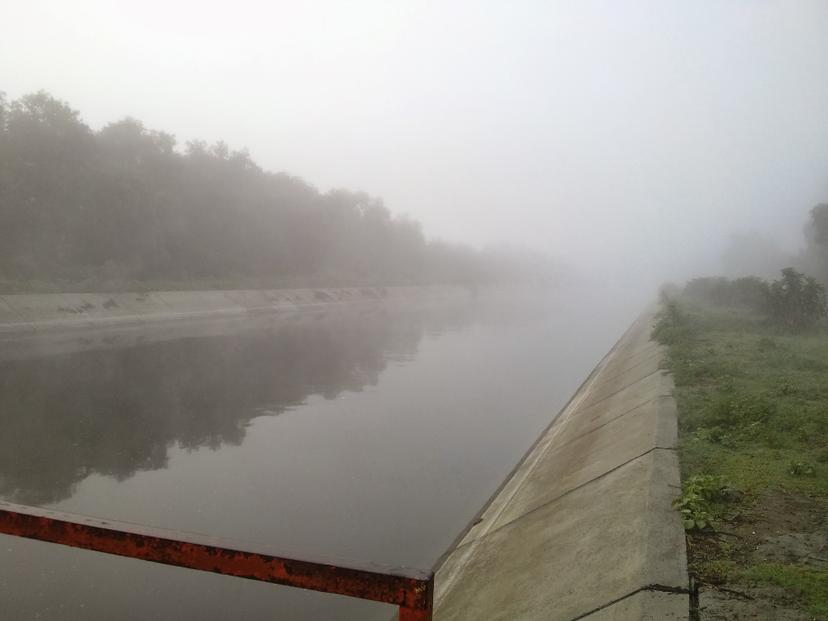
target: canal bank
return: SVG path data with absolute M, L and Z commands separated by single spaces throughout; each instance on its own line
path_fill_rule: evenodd
M 676 412 L 671 379 L 661 369 L 662 349 L 650 339 L 652 313 L 640 317 L 603 359 L 440 566 L 436 576 L 435 617 L 438 621 L 481 619 L 567 621 L 586 619 L 596 621 L 645 619 L 674 620 L 688 619 L 689 600 L 684 531 L 671 502 L 681 492 L 676 452 Z
M 407 298 L 356 304 L 332 304 L 294 313 L 265 313 L 219 320 L 159 322 L 122 329 L 57 331 L 1 341 L 0 350 L 0 417 L 3 423 L 0 493 L 4 500 L 101 518 L 238 540 L 300 558 L 341 558 L 396 567 L 431 568 L 526 451 L 626 327 L 637 309 L 606 311 L 613 296 L 554 295 L 541 299 L 485 291 L 475 301 L 465 292 L 455 300 Z M 386 605 L 237 579 L 9 537 L 1 537 L 0 592 L 5 617 L 88 620 L 217 618 L 386 621 L 394 611 Z
M 27 333 L 79 328 L 119 327 L 146 323 L 204 319 L 292 312 L 331 306 L 383 300 L 399 300 L 455 297 L 469 294 L 467 288 L 454 286 L 395 286 L 385 287 L 243 290 L 169 291 L 121 293 L 61 293 L 0 295 L 0 333 Z

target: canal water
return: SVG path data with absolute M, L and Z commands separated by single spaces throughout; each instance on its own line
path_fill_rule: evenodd
M 0 497 L 8 501 L 257 543 L 296 556 L 327 557 L 427 569 L 440 558 L 635 315 L 583 294 L 524 298 L 463 295 L 453 300 L 365 304 L 292 315 L 0 342 Z M 395 611 L 389 606 L 0 536 L 0 599 L 3 619 L 179 619 L 388 620 Z

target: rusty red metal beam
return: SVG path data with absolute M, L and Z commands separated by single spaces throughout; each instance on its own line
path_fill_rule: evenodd
M 432 621 L 432 609 L 414 609 L 401 607 L 399 613 L 398 621 Z
M 208 537 L 59 512 L 0 501 L 0 533 L 28 538 L 170 565 L 392 604 L 400 607 L 400 621 L 428 621 L 432 619 L 433 595 L 433 573 L 415 570 L 382 568 L 375 566 L 360 568 L 339 565 L 324 561 L 304 560 L 242 549 L 234 542 Z

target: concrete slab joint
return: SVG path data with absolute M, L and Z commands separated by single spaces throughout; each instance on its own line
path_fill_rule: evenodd
M 670 377 L 661 370 L 662 348 L 649 340 L 652 313 L 639 318 L 597 367 L 484 510 L 478 521 L 448 554 L 436 574 L 436 620 L 455 621 L 476 619 L 557 621 L 687 620 L 690 611 L 684 530 L 671 502 L 680 490 L 679 468 L 675 448 L 677 437 L 676 412 Z

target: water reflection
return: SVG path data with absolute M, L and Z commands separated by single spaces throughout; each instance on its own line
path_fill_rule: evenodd
M 439 558 L 630 320 L 607 310 L 606 300 L 570 296 L 551 300 L 459 300 L 415 305 L 382 303 L 323 313 L 135 329 L 0 342 L 0 495 L 25 503 L 54 505 L 59 510 L 238 539 L 298 556 L 333 557 L 425 568 Z M 254 619 L 387 621 L 393 611 L 382 605 L 180 569 L 0 535 L 0 599 L 4 618 L 27 619 Z
M 250 420 L 260 415 L 277 415 L 316 394 L 332 400 L 345 391 L 357 391 L 374 384 L 389 362 L 413 357 L 424 334 L 457 328 L 468 322 L 469 304 L 461 303 L 407 311 L 376 306 L 310 315 L 259 319 L 255 325 L 232 323 L 209 326 L 210 337 L 196 336 L 177 338 L 164 329 L 165 339 L 143 332 L 127 337 L 118 334 L 76 337 L 51 346 L 38 341 L 16 346 L 14 359 L 0 362 L 0 497 L 24 504 L 51 504 L 70 497 L 77 483 L 94 473 L 125 480 L 139 471 L 166 468 L 171 447 L 190 449 L 242 444 Z

